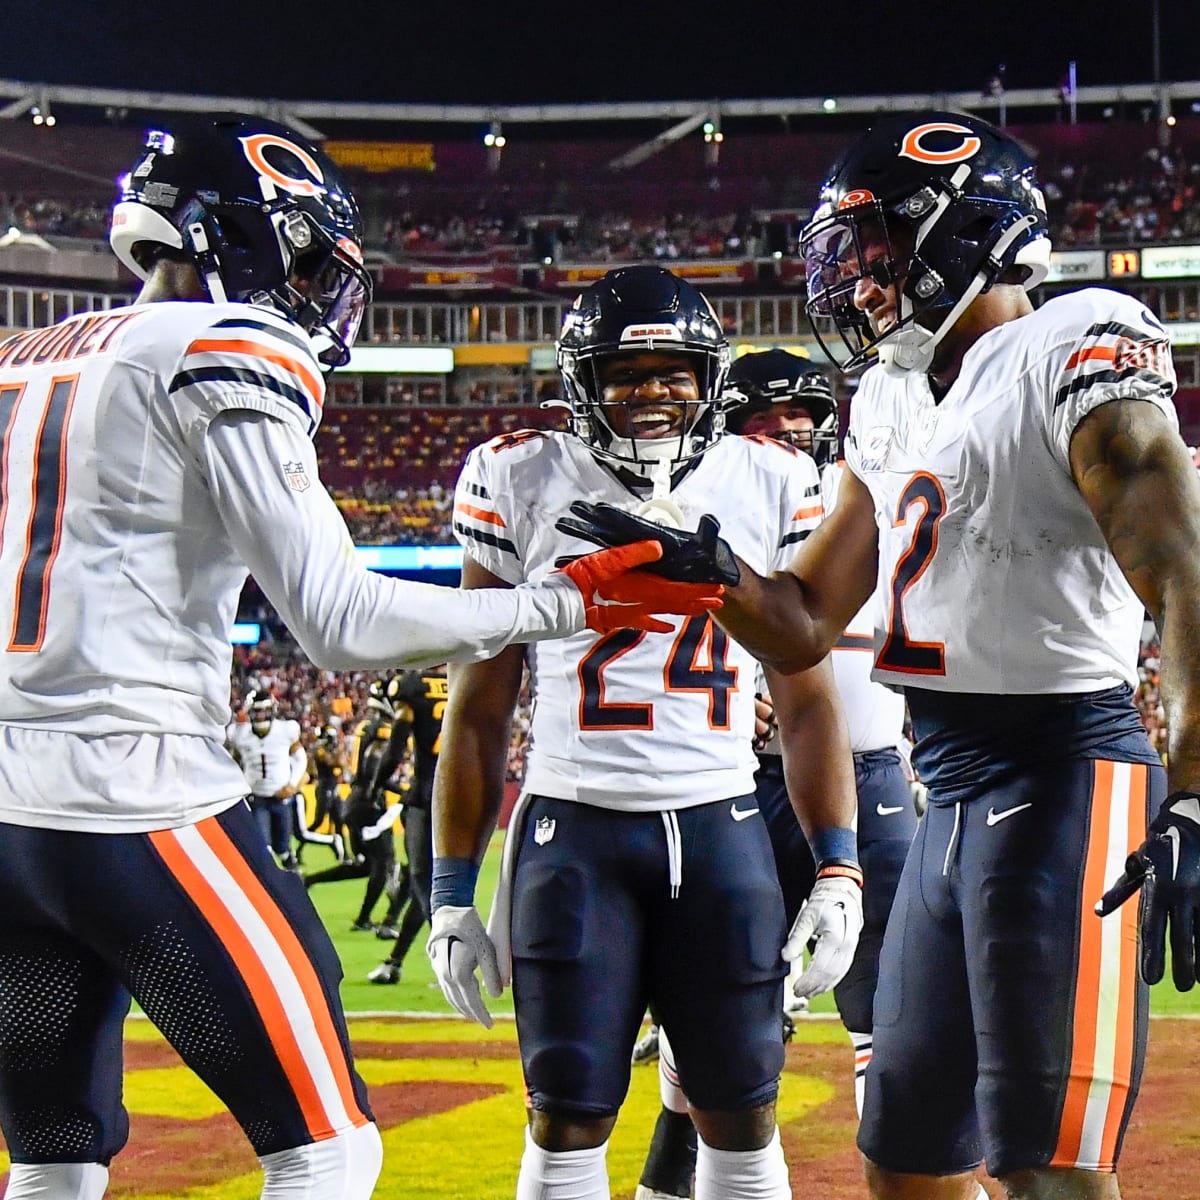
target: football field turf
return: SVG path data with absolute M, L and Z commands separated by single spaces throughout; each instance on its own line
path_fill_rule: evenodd
M 372 933 L 350 932 L 362 898 L 365 882 L 357 880 L 319 886 L 310 892 L 342 959 L 345 975 L 342 986 L 343 1002 L 348 1012 L 425 1013 L 455 1016 L 441 996 L 423 949 L 428 927 L 423 930 L 406 959 L 402 981 L 396 985 L 377 985 L 366 982 L 367 972 L 388 956 L 392 943 L 377 939 Z M 1182 995 L 1170 984 L 1169 977 L 1152 991 L 1152 1013 L 1157 1016 L 1200 1015 L 1200 987 Z M 490 847 L 481 870 L 477 896 L 486 920 L 499 863 L 500 838 L 498 834 Z M 326 865 L 328 854 L 322 847 L 308 847 L 308 869 L 314 871 Z M 486 999 L 492 1013 L 512 1015 L 511 999 L 508 992 L 499 1000 Z M 812 1004 L 817 1014 L 833 1014 L 836 1010 L 831 996 L 820 997 Z M 383 901 L 375 908 L 377 920 L 386 905 Z

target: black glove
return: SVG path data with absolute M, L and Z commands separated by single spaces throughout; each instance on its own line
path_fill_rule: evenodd
M 1191 990 L 1196 980 L 1197 938 L 1200 933 L 1200 794 L 1182 791 L 1169 795 L 1149 827 L 1145 842 L 1127 858 L 1123 874 L 1105 893 L 1095 908 L 1100 917 L 1108 915 L 1141 889 L 1140 909 L 1141 975 L 1147 984 L 1157 983 L 1164 976 L 1167 929 L 1169 923 L 1173 982 L 1179 991 Z
M 693 583 L 716 583 L 733 586 L 740 581 L 740 571 L 728 543 L 719 536 L 720 522 L 711 515 L 703 515 L 695 532 L 670 528 L 627 512 L 607 503 L 593 504 L 577 500 L 569 506 L 572 517 L 559 518 L 555 523 L 558 530 L 603 547 L 615 547 L 645 540 L 657 541 L 662 547 L 662 558 L 640 568 L 674 581 Z

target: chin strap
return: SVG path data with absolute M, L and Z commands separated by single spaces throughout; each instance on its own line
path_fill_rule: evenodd
M 935 349 L 953 327 L 967 307 L 981 294 L 1002 268 L 1004 256 L 1011 245 L 1037 221 L 1032 215 L 1027 215 L 1008 227 L 996 242 L 980 270 L 975 275 L 961 297 L 946 315 L 936 330 L 930 331 L 915 323 L 915 314 L 908 316 L 909 326 L 879 345 L 879 363 L 890 375 L 901 375 L 913 372 L 927 372 L 932 364 Z M 902 305 L 907 306 L 912 302 L 902 296 Z
M 212 252 L 203 225 L 199 222 L 194 222 L 186 227 L 185 233 L 192 246 L 195 255 L 197 268 L 204 282 L 212 303 L 225 303 L 228 299 L 220 274 L 216 255 Z

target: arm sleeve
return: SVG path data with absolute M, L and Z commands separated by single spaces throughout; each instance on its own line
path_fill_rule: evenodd
M 1099 405 L 1122 399 L 1146 400 L 1158 405 L 1174 422 L 1178 422 L 1172 399 L 1177 383 L 1168 336 L 1160 321 L 1138 301 L 1116 293 L 1107 293 L 1108 303 L 1091 311 L 1085 328 L 1052 349 L 1047 361 L 1049 386 L 1043 391 L 1048 407 L 1046 418 L 1049 441 L 1055 458 L 1065 470 L 1070 471 L 1070 441 L 1079 422 Z
M 370 785 L 372 795 L 384 786 L 404 758 L 412 728 L 411 722 L 397 720 L 394 724 L 387 744 L 377 760 Z
M 289 759 L 290 768 L 289 785 L 294 788 L 299 788 L 307 772 L 307 755 L 303 747 L 298 747 L 291 752 Z
M 511 589 L 462 590 L 393 579 L 369 572 L 357 562 L 347 528 L 335 504 L 319 482 L 313 443 L 293 424 L 253 411 L 222 413 L 210 423 L 203 443 L 203 463 L 211 492 L 233 546 L 313 663 L 331 670 L 359 670 L 393 666 L 429 666 L 448 661 L 480 661 L 494 656 L 508 644 L 565 636 L 585 627 L 584 599 L 569 578 L 557 572 L 540 582 Z
M 793 470 L 788 473 L 782 496 L 782 531 L 771 566 L 773 571 L 784 570 L 798 549 L 825 516 L 819 471 L 811 458 L 803 452 L 793 451 L 796 456 Z
M 201 438 L 210 423 L 221 413 L 232 410 L 250 410 L 270 414 L 311 436 L 319 423 L 325 392 L 323 375 L 309 338 L 294 323 L 264 307 L 242 305 L 221 307 L 206 326 L 196 329 L 184 348 L 168 383 L 168 392 L 192 439 Z
M 520 584 L 526 575 L 521 553 L 521 541 L 511 503 L 513 489 L 504 476 L 495 454 L 496 440 L 474 448 L 468 455 L 456 485 L 453 528 L 456 537 L 467 553 L 492 574 L 510 584 Z

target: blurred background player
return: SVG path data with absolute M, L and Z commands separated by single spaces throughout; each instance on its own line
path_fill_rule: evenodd
M 305 876 L 306 887 L 359 877 L 367 880 L 360 909 L 350 928 L 361 933 L 392 929 L 409 891 L 407 873 L 397 867 L 393 826 L 400 816 L 399 803 L 388 800 L 393 771 L 400 759 L 389 756 L 395 713 L 388 691 L 393 680 L 386 677 L 373 680 L 369 687 L 367 705 L 370 712 L 356 727 L 350 745 L 354 772 L 345 808 L 345 821 L 349 836 L 350 860 Z M 372 918 L 377 904 L 386 893 L 389 903 L 382 921 L 377 924 Z
M 648 1000 L 670 1028 L 699 1135 L 697 1195 L 779 1197 L 791 1195 L 773 1112 L 783 1056 L 779 1004 L 788 929 L 766 829 L 753 794 L 754 661 L 702 614 L 648 633 L 571 639 L 531 663 L 534 705 L 524 793 L 508 826 L 503 880 L 487 936 L 474 906 L 475 877 L 501 804 L 509 726 L 526 656 L 518 649 L 464 671 L 453 668 L 434 798 L 434 887 L 430 955 L 445 996 L 460 1012 L 491 1025 L 473 973 L 477 966 L 493 996 L 511 967 L 519 1043 L 531 1109 L 517 1192 L 520 1197 L 607 1196 L 606 1145 L 629 1083 L 630 1055 Z M 472 450 L 458 482 L 454 525 L 465 550 L 463 587 L 515 585 L 542 576 L 583 544 L 556 515 L 582 494 L 693 526 L 702 511 L 716 511 L 729 538 L 765 571 L 782 564 L 819 516 L 819 479 L 811 460 L 782 445 L 723 437 L 721 398 L 730 350 L 708 303 L 691 285 L 656 266 L 613 270 L 577 298 L 565 320 L 557 350 L 571 417 L 571 433 L 516 432 Z M 821 862 L 810 915 L 818 948 L 803 984 L 816 990 L 833 985 L 849 964 L 861 919 L 850 755 L 829 667 L 773 682 L 786 744 L 803 725 L 808 755 L 791 759 L 793 794 Z
M 836 643 L 831 657 L 838 690 L 846 713 L 855 767 L 858 851 L 864 874 L 864 926 L 851 968 L 834 991 L 838 1010 L 855 1050 L 855 1103 L 861 1114 L 864 1073 L 871 1057 L 872 1002 L 877 979 L 879 950 L 903 863 L 917 826 L 908 768 L 902 749 L 905 707 L 902 693 L 871 681 L 875 598 L 854 616 Z M 811 455 L 821 473 L 823 504 L 827 517 L 834 509 L 843 468 L 838 461 L 838 412 L 827 374 L 782 349 L 742 355 L 731 368 L 728 389 L 746 398 L 727 410 L 729 432 L 777 439 Z M 790 921 L 812 888 L 812 856 L 788 801 L 776 736 L 770 736 L 761 745 L 756 791 L 769 828 Z
M 345 768 L 340 727 L 332 723 L 323 725 L 314 743 L 310 757 L 310 772 L 314 782 L 314 808 L 311 822 L 306 822 L 312 831 L 319 830 L 328 823 L 330 844 L 339 860 L 345 861 L 348 852 L 341 790 Z M 304 838 L 297 849 L 298 858 L 302 851 L 304 841 L 317 839 Z
M 899 749 L 904 725 L 904 696 L 871 681 L 873 620 L 870 603 L 850 623 L 831 653 L 836 685 L 845 710 L 855 768 L 858 852 L 864 875 L 864 925 L 851 968 L 833 990 L 838 1010 L 854 1048 L 854 1087 L 856 1107 L 861 1114 L 865 1072 L 872 1053 L 872 1004 L 877 980 L 879 951 L 901 870 L 917 824 L 906 764 Z M 783 442 L 810 456 L 820 471 L 826 514 L 834 509 L 839 478 L 837 405 L 826 373 L 781 348 L 743 355 L 733 363 L 727 385 L 726 431 Z M 769 831 L 790 926 L 814 885 L 813 856 L 788 796 L 773 709 L 768 691 L 759 681 L 761 732 L 754 742 L 759 758 L 755 793 Z M 640 1181 L 637 1200 L 688 1196 L 695 1156 L 695 1140 L 678 1084 L 669 1037 L 656 1030 L 662 1107 Z M 807 1001 L 785 988 L 784 1011 L 790 1015 L 807 1010 Z
M 716 588 L 659 588 L 649 575 L 636 579 L 637 601 L 622 600 L 629 569 L 658 551 L 592 555 L 530 588 L 469 594 L 376 576 L 356 563 L 345 524 L 319 479 L 312 439 L 322 412 L 325 370 L 346 362 L 372 285 L 362 263 L 359 211 L 332 161 L 292 129 L 255 116 L 216 115 L 151 132 L 112 215 L 111 246 L 143 284 L 136 304 L 13 335 L 0 358 L 0 414 L 5 430 L 5 535 L 0 542 L 0 585 L 10 637 L 0 655 L 0 983 L 17 1020 L 0 1021 L 0 1124 L 11 1161 L 8 1200 L 53 1196 L 98 1200 L 130 1127 L 122 1099 L 122 1031 L 132 997 L 239 1122 L 264 1167 L 263 1194 L 279 1200 L 320 1195 L 366 1200 L 381 1166 L 381 1142 L 349 1049 L 334 948 L 297 878 L 276 865 L 246 804 L 244 775 L 224 746 L 232 665 L 231 628 L 248 570 L 311 659 L 326 668 L 350 671 L 491 655 L 511 641 L 647 622 L 651 606 L 691 611 L 716 601 Z
M 403 961 L 421 929 L 430 920 L 430 896 L 432 884 L 432 846 L 431 809 L 434 778 L 441 746 L 442 721 L 448 698 L 447 672 L 444 665 L 421 672 L 410 672 L 390 679 L 386 692 L 394 714 L 388 749 L 377 769 L 377 776 L 389 778 L 411 749 L 413 772 L 403 805 L 404 845 L 408 879 L 407 900 L 389 959 L 369 971 L 368 981 L 386 985 L 400 981 Z
M 292 847 L 293 801 L 306 777 L 307 757 L 302 744 L 300 726 L 295 720 L 278 718 L 278 702 L 268 692 L 256 691 L 248 695 L 244 708 L 248 720 L 233 723 L 229 728 L 229 748 L 242 769 L 250 794 L 250 807 L 262 832 L 264 840 L 284 868 L 295 871 L 299 863 Z

